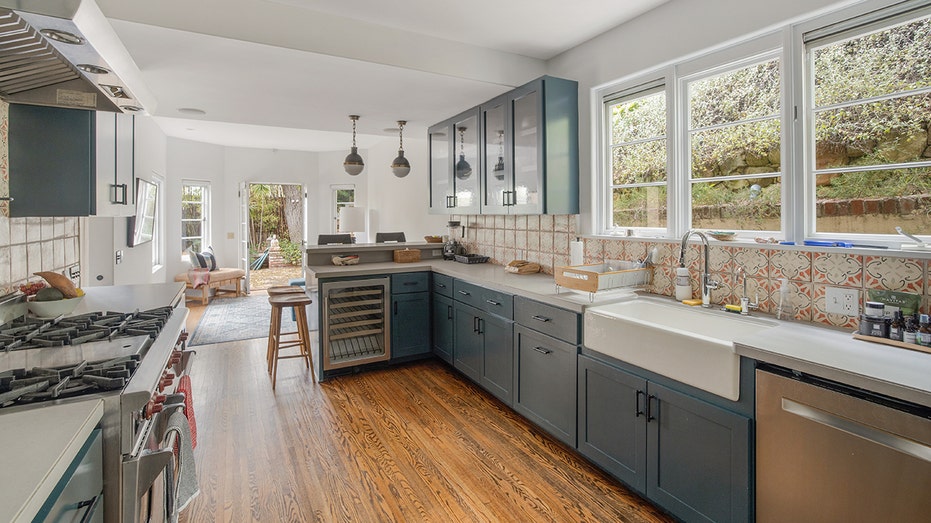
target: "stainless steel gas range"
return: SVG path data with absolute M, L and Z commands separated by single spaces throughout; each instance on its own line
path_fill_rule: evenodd
M 51 319 L 19 317 L 0 325 L 0 414 L 41 407 L 50 403 L 62 404 L 96 398 L 104 400 L 104 412 L 101 424 L 103 443 L 103 515 L 106 522 L 171 521 L 173 495 L 171 481 L 179 466 L 174 450 L 176 433 L 168 434 L 166 420 L 171 413 L 184 407 L 184 396 L 175 393 L 180 378 L 188 373 L 193 352 L 185 349 L 187 309 L 179 305 L 180 293 L 164 307 L 139 311 L 98 311 Z M 0 305 L 0 310 L 18 304 Z

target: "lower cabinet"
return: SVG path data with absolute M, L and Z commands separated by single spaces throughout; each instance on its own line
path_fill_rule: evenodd
M 509 405 L 513 404 L 513 322 L 457 301 L 454 305 L 454 366 L 475 382 Z
M 578 451 L 679 518 L 688 521 L 747 521 L 751 519 L 750 492 L 750 451 L 751 423 L 749 418 L 641 377 L 613 365 L 580 354 L 578 361 Z
M 431 305 L 429 286 L 429 273 L 423 272 L 391 274 L 391 360 L 413 356 L 428 355 L 431 351 L 431 330 L 424 327 L 430 323 Z
M 576 382 L 577 350 L 576 346 L 529 329 L 518 324 L 515 328 L 515 380 L 514 409 L 570 446 L 576 447 Z
M 434 354 L 449 364 L 453 364 L 454 332 L 454 308 L 452 299 L 434 291 L 432 306 L 432 349 Z

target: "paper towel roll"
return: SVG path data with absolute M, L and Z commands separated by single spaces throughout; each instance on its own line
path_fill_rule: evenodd
M 584 262 L 584 242 L 578 239 L 574 241 L 570 241 L 570 265 L 573 266 L 582 265 Z

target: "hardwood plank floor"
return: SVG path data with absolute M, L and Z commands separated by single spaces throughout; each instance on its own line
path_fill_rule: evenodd
M 182 522 L 427 521 L 595 521 L 656 522 L 672 520 L 489 395 L 437 360 L 351 375 L 316 384 L 299 360 L 280 361 L 277 388 L 273 393 L 265 367 L 265 338 L 198 347 L 192 372 L 198 432 L 197 463 L 201 493 L 182 515 Z

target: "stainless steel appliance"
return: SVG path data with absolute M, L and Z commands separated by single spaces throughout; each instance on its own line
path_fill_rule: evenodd
M 388 360 L 390 357 L 390 324 L 389 320 L 390 278 L 384 277 L 321 283 L 320 291 L 324 303 L 323 314 L 323 327 L 321 337 L 323 348 L 323 371 Z
M 813 521 L 822 522 L 928 521 L 931 510 L 931 415 L 931 409 L 816 377 L 772 367 L 757 371 L 756 515 L 759 522 Z
M 40 1 L 0 0 L 0 60 L 4 65 L 0 70 L 0 96 L 7 102 L 118 112 L 135 112 L 153 106 L 155 101 L 143 82 L 141 74 L 105 17 L 93 0 L 46 0 Z
M 444 260 L 454 260 L 456 255 L 461 255 L 466 253 L 461 243 L 462 233 L 462 229 L 459 221 L 449 221 L 447 225 L 448 229 L 448 238 L 444 245 L 443 254 Z
M 149 506 L 168 506 L 172 485 L 163 486 L 163 472 L 175 466 L 171 444 L 152 449 L 152 440 L 163 443 L 168 439 L 164 426 L 167 417 L 184 399 L 174 394 L 180 376 L 187 373 L 193 352 L 184 349 L 184 326 L 188 311 L 182 307 L 163 307 L 158 309 L 128 313 L 101 312 L 48 320 L 19 317 L 0 326 L 0 414 L 38 407 L 48 402 L 63 404 L 95 397 L 104 400 L 104 414 L 101 421 L 104 477 L 103 492 L 104 520 L 110 522 L 141 522 L 140 514 L 154 513 Z M 164 513 L 165 522 L 171 518 L 171 513 Z

